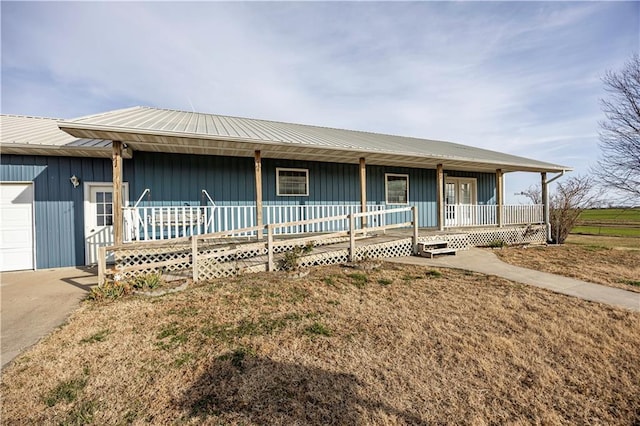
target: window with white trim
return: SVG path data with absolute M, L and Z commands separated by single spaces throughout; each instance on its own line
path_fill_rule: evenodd
M 406 174 L 394 174 L 389 173 L 385 174 L 386 204 L 408 204 L 409 184 L 409 176 Z
M 308 169 L 276 168 L 276 178 L 277 196 L 308 196 L 309 180 Z

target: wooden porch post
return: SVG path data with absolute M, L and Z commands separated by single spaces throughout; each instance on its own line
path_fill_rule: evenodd
M 112 171 L 113 193 L 113 212 L 114 238 L 114 245 L 118 246 L 123 244 L 123 232 L 122 187 L 122 149 L 123 143 L 120 141 L 112 141 Z
M 367 200 L 366 199 L 366 165 L 365 158 L 361 157 L 359 160 L 360 182 L 361 213 L 366 213 L 367 210 L 366 205 Z M 362 222 L 362 228 L 365 228 L 367 225 L 367 218 L 368 217 L 364 216 L 361 218 Z
M 547 229 L 547 241 L 551 241 L 550 228 L 549 201 L 548 192 L 547 173 L 545 172 L 541 172 L 541 195 L 543 207 L 543 218 L 544 224 Z
M 504 192 L 503 177 L 503 173 L 501 169 L 496 169 L 496 198 L 497 210 L 496 214 L 497 218 L 497 223 L 498 227 L 503 227 L 503 214 Z
M 437 205 L 437 221 L 439 231 L 444 231 L 445 212 L 444 199 L 444 173 L 442 164 L 438 164 L 436 169 L 437 173 L 437 199 L 436 197 Z
M 261 160 L 261 151 L 256 149 L 254 158 L 255 172 L 255 178 L 256 200 L 256 226 L 261 227 L 263 226 L 262 189 L 262 183 Z M 258 239 L 263 239 L 263 230 L 260 228 L 257 232 Z

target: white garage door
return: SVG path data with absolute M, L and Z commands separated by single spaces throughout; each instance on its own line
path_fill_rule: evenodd
M 29 183 L 0 183 L 0 271 L 34 269 L 33 232 L 33 185 Z

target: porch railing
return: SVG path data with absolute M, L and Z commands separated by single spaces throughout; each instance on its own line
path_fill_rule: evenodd
M 489 226 L 498 226 L 498 205 L 445 205 L 445 227 L 451 228 L 456 227 Z M 502 225 L 509 225 L 532 224 L 543 223 L 543 205 L 502 205 Z
M 161 240 L 220 232 L 255 227 L 255 206 L 208 206 L 196 207 L 188 206 L 124 207 L 124 242 L 156 240 Z M 343 205 L 271 205 L 263 207 L 263 220 L 265 224 L 274 224 L 305 221 L 322 218 L 344 216 L 354 213 L 359 213 L 361 208 L 360 204 L 345 204 Z M 307 224 L 297 224 L 278 228 L 273 231 L 279 234 L 291 234 L 311 232 L 334 232 L 348 230 L 350 225 L 347 219 L 332 220 Z M 380 212 L 380 214 L 366 214 L 370 226 L 381 226 L 385 224 L 384 205 L 369 204 L 366 211 L 370 213 Z M 257 230 L 246 231 L 246 235 L 255 235 Z

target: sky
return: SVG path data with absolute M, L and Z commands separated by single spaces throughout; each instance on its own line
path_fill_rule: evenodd
M 640 2 L 188 2 L 1 2 L 1 113 L 68 119 L 138 105 L 308 124 L 449 141 L 499 151 L 572 167 L 575 174 L 587 174 L 598 158 L 598 122 L 604 119 L 598 100 L 606 95 L 601 79 L 607 70 L 620 70 L 633 53 L 640 51 Z M 516 194 L 541 181 L 538 173 L 516 173 L 506 175 L 506 203 L 526 203 L 525 197 Z

